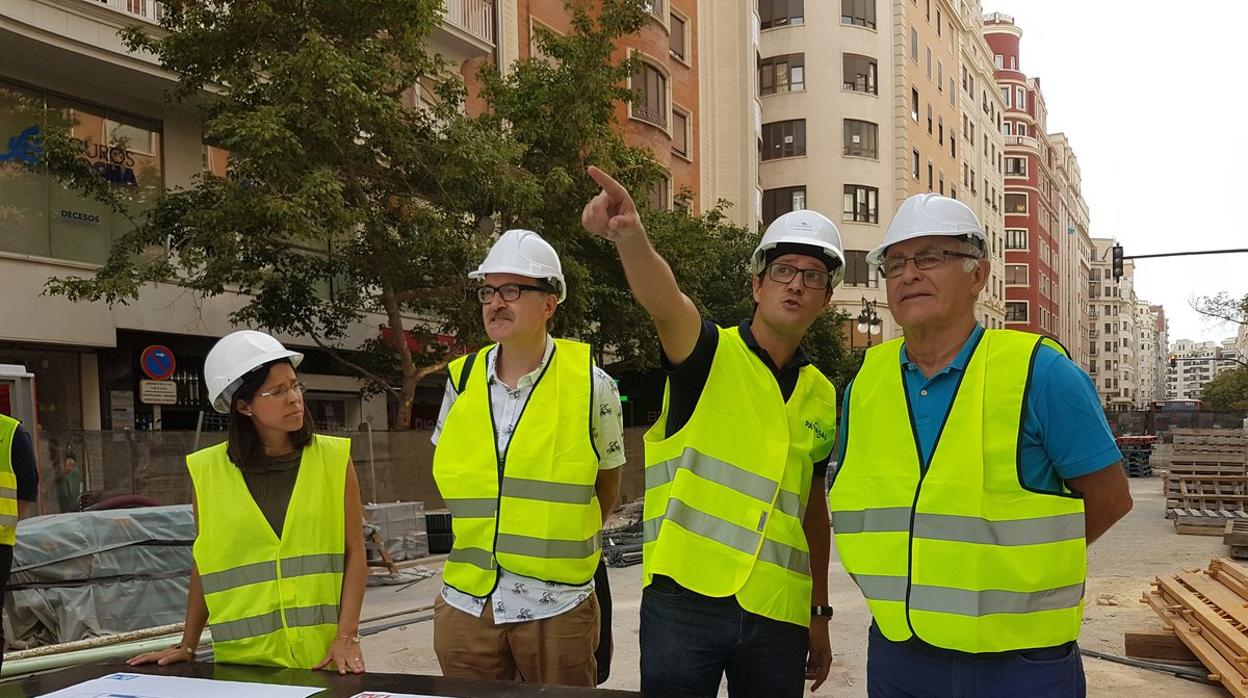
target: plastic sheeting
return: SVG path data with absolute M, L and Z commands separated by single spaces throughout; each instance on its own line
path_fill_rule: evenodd
M 28 519 L 19 524 L 9 587 L 11 593 L 5 602 L 7 639 L 13 647 L 22 648 L 71 641 L 181 622 L 184 618 L 195 531 L 192 509 L 187 505 L 63 514 Z

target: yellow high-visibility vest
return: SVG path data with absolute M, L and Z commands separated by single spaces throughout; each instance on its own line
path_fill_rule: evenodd
M 1071 492 L 1049 493 L 1030 490 L 1022 483 L 1019 447 L 1027 390 L 1036 353 L 1044 343 L 1066 353 L 1059 345 L 1036 335 L 1006 330 L 986 330 L 972 352 L 925 472 L 921 469 L 917 430 L 906 419 L 910 413 L 900 357 L 900 338 L 870 349 L 850 391 L 845 427 L 846 449 L 829 496 L 836 545 L 843 564 L 863 592 L 879 630 L 892 642 L 915 637 L 937 647 L 975 653 L 1055 646 L 1076 639 L 1081 626 L 1086 563 L 1083 499 Z
M 13 441 L 20 422 L 6 415 L 0 414 L 0 545 L 15 545 L 17 527 L 19 514 L 17 496 L 17 480 L 13 469 L 12 458 Z
M 648 585 L 655 574 L 668 576 L 684 587 L 708 597 L 735 596 L 742 609 L 776 620 L 809 626 L 811 602 L 810 553 L 802 523 L 811 489 L 814 462 L 830 454 L 835 434 L 837 392 L 827 378 L 812 365 L 801 367 L 795 390 L 786 403 L 770 369 L 747 346 L 736 329 L 722 329 L 709 374 L 693 416 L 677 433 L 666 434 L 667 398 L 659 420 L 646 434 L 646 488 L 643 518 L 643 582 Z
M 199 532 L 192 550 L 207 603 L 216 661 L 309 669 L 321 661 L 336 637 L 345 558 L 345 486 L 350 457 L 350 439 L 318 435 L 305 447 L 280 539 L 256 505 L 237 466 L 228 459 L 226 442 L 191 454 L 187 459 L 196 494 Z
M 601 511 L 595 488 L 600 460 L 591 435 L 592 357 L 589 345 L 557 338 L 549 362 L 533 387 L 504 454 L 498 454 L 486 365 L 489 346 L 476 355 L 477 370 L 468 373 L 467 380 L 445 419 L 434 456 L 433 476 L 452 516 L 453 547 L 442 573 L 445 584 L 478 598 L 490 595 L 496 587 L 499 567 L 526 577 L 567 584 L 583 584 L 592 579 L 600 558 Z M 468 357 L 461 357 L 449 366 L 452 383 L 459 386 Z

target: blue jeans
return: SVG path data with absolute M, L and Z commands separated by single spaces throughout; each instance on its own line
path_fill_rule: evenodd
M 1075 642 L 1056 647 L 986 655 L 969 654 L 934 647 L 913 641 L 897 643 L 887 640 L 873 623 L 869 631 L 867 677 L 868 697 L 876 698 L 1003 698 L 1016 696 L 1030 698 L 1085 698 L 1086 689 L 1082 658 Z
M 668 577 L 656 576 L 644 590 L 640 611 L 641 688 L 644 696 L 716 696 L 723 675 L 727 676 L 729 695 L 735 698 L 802 696 L 805 684 L 805 670 L 809 646 L 809 630 L 804 627 L 763 617 L 743 610 L 734 597 L 716 598 L 701 595 L 682 587 Z

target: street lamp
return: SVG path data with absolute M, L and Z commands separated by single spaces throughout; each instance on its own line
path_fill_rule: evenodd
M 857 318 L 857 327 L 858 331 L 866 336 L 868 349 L 871 345 L 871 339 L 872 335 L 879 335 L 881 332 L 882 321 L 876 309 L 876 301 L 869 301 L 864 297 L 861 298 L 862 308 Z

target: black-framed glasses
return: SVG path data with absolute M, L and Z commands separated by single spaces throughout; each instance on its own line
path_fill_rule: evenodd
M 784 263 L 773 263 L 767 266 L 768 275 L 771 280 L 781 284 L 789 284 L 797 274 L 801 271 L 802 285 L 807 288 L 815 290 L 825 290 L 830 286 L 831 277 L 829 273 L 816 269 L 801 269 Z
M 491 303 L 497 294 L 506 302 L 516 302 L 524 291 L 550 293 L 549 289 L 538 286 L 512 283 L 496 286 L 484 285 L 477 289 L 477 297 L 482 305 Z
M 298 396 L 302 396 L 307 390 L 307 385 L 301 382 L 297 382 L 286 386 L 281 386 L 272 390 L 256 394 L 255 397 L 260 398 L 266 398 L 273 397 L 280 398 L 285 397 L 288 393 L 293 393 Z
M 913 261 L 918 270 L 930 270 L 940 266 L 946 262 L 948 257 L 980 260 L 981 256 L 949 250 L 938 249 L 936 250 L 926 250 L 911 257 L 892 257 L 884 259 L 880 266 L 881 271 L 886 278 L 894 278 L 902 274 L 908 261 Z

